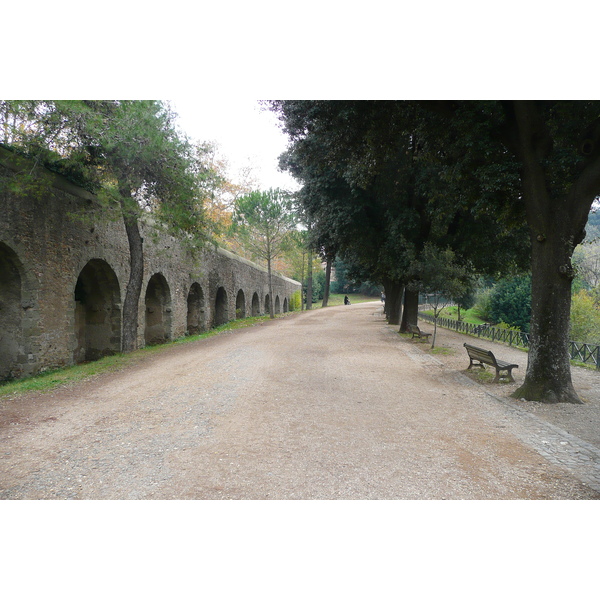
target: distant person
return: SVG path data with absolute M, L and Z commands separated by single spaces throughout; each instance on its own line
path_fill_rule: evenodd
M 381 292 L 381 302 L 384 303 L 385 303 L 385 299 L 386 299 L 384 292 Z
M 347 294 L 344 298 L 344 304 L 346 305 L 350 305 L 350 302 L 348 297 Z

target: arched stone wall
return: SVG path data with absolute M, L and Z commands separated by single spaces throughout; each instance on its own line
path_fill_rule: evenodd
M 10 186 L 0 185 L 0 379 L 20 377 L 98 357 L 122 349 L 122 308 L 130 274 L 129 248 L 122 218 L 109 212 L 93 195 L 58 176 L 52 175 L 56 187 L 43 195 L 14 196 L 7 191 Z M 157 230 L 142 220 L 139 224 L 143 239 L 144 281 L 138 307 L 137 346 L 173 339 L 226 322 L 238 312 L 257 314 L 269 311 L 269 284 L 267 270 L 228 251 L 210 246 L 194 252 L 182 241 Z M 300 287 L 299 283 L 278 275 L 273 276 L 273 296 L 288 297 Z M 0 147 L 0 184 L 12 175 L 11 165 L 4 160 L 6 151 Z

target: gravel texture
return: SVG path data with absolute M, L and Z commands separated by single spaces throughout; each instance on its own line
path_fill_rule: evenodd
M 518 362 L 517 384 L 479 384 L 464 372 L 469 363 L 463 344 L 467 336 L 439 329 L 437 343 L 441 353 L 430 353 L 429 344 L 400 335 L 383 318 L 379 301 L 292 314 L 251 328 L 167 348 L 122 371 L 43 394 L 35 393 L 0 399 L 0 499 L 595 499 L 600 498 L 599 460 L 600 434 L 600 373 L 574 367 L 574 384 L 586 401 L 585 405 L 542 405 L 508 398 L 525 374 L 526 355 L 518 350 L 481 340 L 476 344 L 494 349 L 502 359 Z

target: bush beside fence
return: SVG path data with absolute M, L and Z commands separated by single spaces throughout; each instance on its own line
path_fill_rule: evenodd
M 486 338 L 492 341 L 526 349 L 529 347 L 530 339 L 529 334 L 522 332 L 509 329 L 498 328 L 487 325 L 477 325 L 444 317 L 438 317 L 437 322 L 438 326 L 454 330 L 458 332 L 482 338 Z M 594 365 L 597 370 L 600 370 L 600 345 L 594 345 L 572 341 L 569 341 L 569 349 L 571 360 L 586 364 Z M 423 312 L 419 312 L 419 318 L 430 323 L 434 324 L 434 317 Z

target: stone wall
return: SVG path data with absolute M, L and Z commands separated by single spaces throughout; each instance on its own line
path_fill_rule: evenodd
M 123 223 L 120 218 L 108 219 L 106 210 L 100 210 L 95 196 L 59 177 L 55 177 L 53 186 L 42 195 L 15 196 L 5 190 L 0 195 L 0 380 L 34 374 L 43 370 L 72 364 L 120 351 L 122 335 L 121 311 L 129 275 L 129 249 Z M 138 346 L 156 343 L 203 331 L 233 319 L 266 313 L 272 300 L 277 314 L 289 310 L 291 295 L 301 287 L 299 283 L 281 276 L 274 276 L 273 299 L 269 298 L 267 270 L 229 252 L 211 247 L 195 253 L 175 238 L 160 234 L 146 225 L 141 228 L 144 239 L 144 277 L 139 306 Z M 11 171 L 0 166 L 6 178 Z

